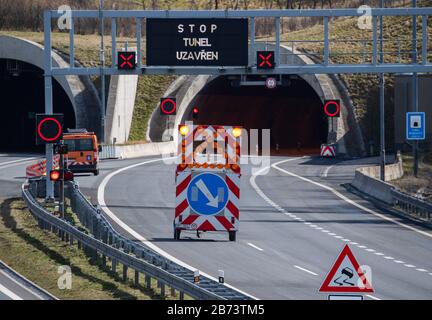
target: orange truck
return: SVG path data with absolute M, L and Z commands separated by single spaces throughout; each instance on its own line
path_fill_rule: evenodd
M 101 147 L 98 143 L 96 134 L 93 132 L 89 132 L 85 129 L 68 129 L 68 131 L 63 134 L 64 143 L 68 146 L 67 163 L 69 170 L 75 173 L 92 173 L 95 175 L 99 175 L 99 152 L 101 151 Z

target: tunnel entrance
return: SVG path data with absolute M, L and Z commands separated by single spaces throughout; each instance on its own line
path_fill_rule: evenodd
M 1 109 L 3 122 L 0 128 L 0 151 L 5 152 L 43 152 L 44 146 L 35 146 L 35 113 L 44 113 L 44 83 L 43 70 L 33 65 L 21 61 L 5 59 L 0 59 L 0 86 L 2 94 L 1 101 Z M 59 83 L 53 78 L 53 107 L 54 113 L 64 113 L 64 128 L 75 128 L 75 117 L 72 104 L 67 95 Z
M 281 83 L 285 84 L 274 89 L 268 89 L 264 86 L 239 86 L 237 82 L 225 76 L 221 76 L 212 81 L 199 92 L 191 103 L 185 115 L 186 120 L 192 120 L 196 123 L 212 125 L 240 125 L 247 129 L 271 129 L 270 142 L 272 155 L 294 155 L 319 154 L 320 144 L 327 142 L 328 128 L 328 121 L 324 114 L 322 101 L 317 94 L 306 81 L 298 77 L 284 78 Z M 193 120 L 193 108 L 200 110 Z

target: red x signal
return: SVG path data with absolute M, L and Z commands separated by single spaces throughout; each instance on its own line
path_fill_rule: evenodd
M 272 69 L 275 67 L 274 58 L 274 51 L 257 51 L 257 68 L 260 69 Z
M 136 65 L 136 52 L 119 52 L 118 55 L 118 68 L 121 70 L 128 70 L 135 69 Z

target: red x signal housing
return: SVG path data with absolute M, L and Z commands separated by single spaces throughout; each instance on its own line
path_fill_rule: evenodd
M 325 100 L 324 103 L 324 113 L 329 117 L 333 118 L 337 117 L 336 118 L 340 117 L 340 100 Z
M 137 66 L 136 59 L 136 52 L 134 51 L 119 51 L 117 54 L 117 62 L 118 70 L 132 70 L 136 69 L 136 64 Z
M 257 51 L 257 69 L 274 69 L 275 67 L 275 52 L 273 51 Z
M 161 115 L 176 115 L 176 108 L 177 110 L 176 99 L 174 98 L 169 97 L 165 97 L 160 99 L 160 109 Z
M 55 143 L 59 142 L 62 138 L 63 130 L 63 114 L 54 114 L 50 115 L 46 114 L 36 114 L 36 145 L 41 145 L 46 144 Z

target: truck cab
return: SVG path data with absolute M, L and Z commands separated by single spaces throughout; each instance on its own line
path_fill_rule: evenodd
M 68 169 L 75 173 L 92 173 L 95 175 L 99 175 L 99 156 L 100 146 L 98 146 L 97 135 L 93 132 L 89 132 L 85 129 L 68 129 L 68 131 L 62 135 L 64 142 L 68 147 L 67 161 Z

